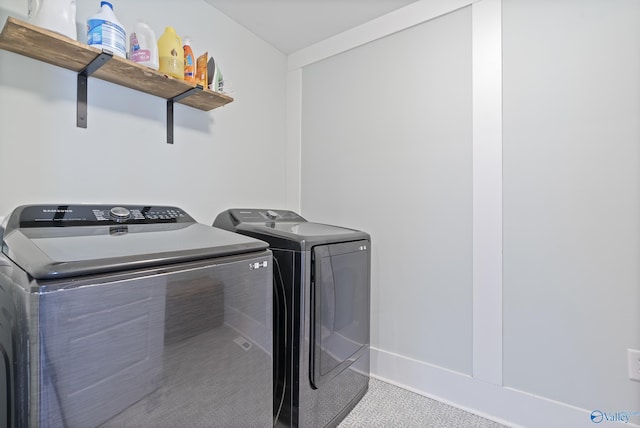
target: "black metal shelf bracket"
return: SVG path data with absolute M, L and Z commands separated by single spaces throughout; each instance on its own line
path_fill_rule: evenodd
M 194 94 L 203 90 L 203 86 L 199 84 L 194 87 L 172 98 L 167 100 L 167 144 L 174 144 L 174 103 L 190 96 Z
M 102 53 L 93 60 L 82 70 L 78 73 L 77 80 L 77 127 L 83 128 L 87 128 L 87 87 L 88 77 L 92 74 L 113 57 L 113 53 L 111 51 L 103 49 Z

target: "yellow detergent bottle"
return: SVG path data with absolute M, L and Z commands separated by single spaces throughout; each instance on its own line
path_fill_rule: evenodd
M 163 73 L 182 80 L 184 79 L 184 53 L 182 41 L 175 31 L 173 27 L 166 27 L 164 32 L 158 40 L 159 72 Z

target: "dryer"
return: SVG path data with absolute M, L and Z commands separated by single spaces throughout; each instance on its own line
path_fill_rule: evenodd
M 237 426 L 262 428 L 272 425 L 272 256 L 265 242 L 200 224 L 178 207 L 141 205 L 34 205 L 17 207 L 0 226 L 2 246 L 0 257 L 0 427 L 51 427 L 88 428 L 97 427 L 222 427 Z
M 274 257 L 274 413 L 277 427 L 336 427 L 368 390 L 370 362 L 369 352 L 370 332 L 370 235 L 364 232 L 347 228 L 311 222 L 293 211 L 260 209 L 231 209 L 219 214 L 214 222 L 214 226 L 232 231 L 268 242 Z

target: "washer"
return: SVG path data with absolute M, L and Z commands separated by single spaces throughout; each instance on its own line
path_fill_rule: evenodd
M 338 425 L 367 391 L 369 382 L 370 292 L 370 236 L 365 232 L 334 226 L 309 222 L 293 211 L 258 209 L 231 209 L 219 214 L 213 225 L 268 242 L 274 257 L 274 364 L 274 414 L 277 427 L 333 427 Z
M 182 209 L 176 207 L 131 205 L 32 205 L 17 207 L 0 226 L 2 249 L 0 261 L 0 427 L 158 427 L 263 427 L 272 426 L 272 317 L 272 255 L 265 242 L 198 223 Z

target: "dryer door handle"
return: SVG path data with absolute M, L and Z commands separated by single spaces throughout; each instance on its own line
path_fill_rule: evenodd
M 319 341 L 318 322 L 316 313 L 318 300 L 316 298 L 316 285 L 314 280 L 312 278 L 310 285 L 310 306 L 309 310 L 310 318 L 309 347 L 310 345 L 309 360 L 309 378 L 312 389 L 318 389 L 319 385 L 316 384 L 320 378 L 319 374 L 320 366 L 320 355 L 321 349 Z

